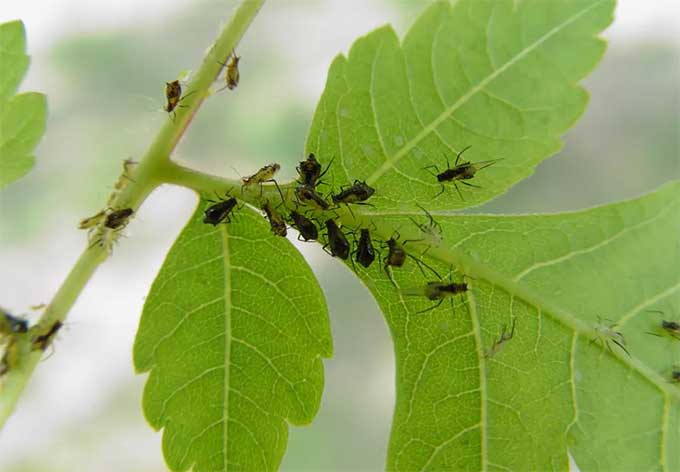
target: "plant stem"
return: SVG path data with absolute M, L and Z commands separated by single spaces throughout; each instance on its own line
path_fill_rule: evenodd
M 167 120 L 130 176 L 130 182 L 116 195 L 111 204 L 114 209 L 131 208 L 136 211 L 143 202 L 156 187 L 164 182 L 163 177 L 168 174 L 167 169 L 176 166 L 170 162 L 169 157 L 203 102 L 210 94 L 210 87 L 222 70 L 221 64 L 236 46 L 248 27 L 255 17 L 265 0 L 244 0 L 229 23 L 223 30 L 204 58 L 200 67 L 186 88 L 185 99 L 181 102 L 184 108 L 178 108 L 175 118 Z M 43 314 L 39 321 L 30 331 L 37 336 L 46 334 L 57 321 L 62 322 L 99 265 L 107 259 L 109 254 L 105 248 L 98 244 L 85 249 Z M 26 348 L 14 366 L 4 375 L 0 392 L 0 429 L 14 410 L 21 395 L 43 353 L 41 349 L 32 350 Z

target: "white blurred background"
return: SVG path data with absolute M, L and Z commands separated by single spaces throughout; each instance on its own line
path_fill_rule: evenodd
M 86 235 L 74 229 L 79 219 L 101 209 L 126 157 L 139 157 L 163 120 L 163 84 L 198 64 L 204 51 L 237 6 L 236 1 L 186 0 L 93 2 L 84 0 L 4 0 L 0 6 L 0 22 L 21 18 L 26 25 L 31 67 L 22 88 L 48 94 L 49 114 L 47 133 L 37 150 L 37 166 L 29 175 L 0 192 L 0 304 L 17 314 L 30 313 L 29 306 L 48 302 L 85 245 Z M 131 348 L 146 293 L 171 244 L 192 211 L 196 199 L 191 192 L 167 186 L 154 193 L 139 212 L 113 256 L 95 275 L 72 311 L 50 357 L 41 363 L 14 415 L 0 434 L 0 471 L 166 471 L 160 448 L 161 435 L 145 424 L 140 405 L 145 377 L 133 374 Z M 615 24 L 604 34 L 611 42 L 603 62 L 586 81 L 592 101 L 584 117 L 566 137 L 566 149 L 540 166 L 535 175 L 478 211 L 516 213 L 575 209 L 638 195 L 680 175 L 680 1 L 620 0 Z M 428 2 L 401 0 L 281 0 L 267 3 L 240 45 L 241 83 L 235 93 L 224 93 L 206 102 L 175 157 L 199 168 L 229 176 L 232 164 L 245 174 L 268 162 L 281 162 L 285 178 L 294 176 L 294 166 L 303 156 L 303 143 L 331 61 L 338 52 L 346 52 L 354 39 L 387 22 L 403 36 L 413 18 Z M 307 428 L 292 428 L 283 470 L 383 470 L 394 398 L 392 346 L 382 316 L 366 290 L 346 269 L 323 254 L 315 244 L 300 245 L 320 280 L 330 305 L 335 357 L 326 362 L 326 390 L 317 420 Z

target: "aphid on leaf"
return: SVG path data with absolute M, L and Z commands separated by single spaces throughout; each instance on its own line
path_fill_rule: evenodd
M 464 200 L 457 183 L 458 182 L 470 187 L 480 188 L 482 187 L 464 181 L 474 178 L 477 172 L 496 163 L 502 159 L 489 160 L 473 163 L 469 161 L 459 162 L 463 153 L 472 146 L 468 146 L 458 153 L 453 167 L 451 167 L 447 158 L 447 168 L 441 173 L 436 165 L 427 166 L 423 169 L 429 169 L 434 168 L 438 174 L 430 173 L 436 177 L 441 186 L 441 191 L 435 197 L 435 198 L 445 192 L 444 182 L 452 182 L 461 199 Z
M 424 310 L 417 312 L 417 314 L 424 313 L 436 309 L 443 303 L 444 299 L 453 297 L 453 296 L 467 292 L 469 288 L 468 284 L 465 282 L 458 283 L 449 281 L 449 283 L 438 281 L 434 281 L 432 282 L 428 282 L 425 286 L 411 289 L 402 289 L 401 292 L 405 295 L 424 296 L 428 299 L 434 301 L 438 300 L 438 303 Z M 453 306 L 453 301 L 451 298 L 452 308 Z
M 327 236 L 328 242 L 322 247 L 325 251 L 326 247 L 330 247 L 330 252 L 326 251 L 332 256 L 345 260 L 349 257 L 350 245 L 345 235 L 337 225 L 335 221 L 329 218 L 325 223 L 327 231 Z
M 282 217 L 271 205 L 267 200 L 262 204 L 262 208 L 265 213 L 270 224 L 271 230 L 273 234 L 284 237 L 287 235 L 287 227 L 285 221 Z
M 300 213 L 294 210 L 295 211 L 291 211 L 290 216 L 293 222 L 292 226 L 299 231 L 298 241 L 301 237 L 304 241 L 317 240 L 318 238 L 318 229 L 314 222 Z
M 364 182 L 357 180 L 356 179 L 351 187 L 341 190 L 338 194 L 332 196 L 333 203 L 338 204 L 343 203 L 347 204 L 354 203 L 360 204 L 364 202 L 374 194 L 375 190 Z
M 661 321 L 659 328 L 660 328 L 662 334 L 651 332 L 646 333 L 649 334 L 660 337 L 665 336 L 669 336 L 675 339 L 680 340 L 680 323 L 672 320 L 665 320 L 665 319 Z M 664 312 L 659 310 L 648 310 L 646 311 L 658 313 L 664 316 Z
M 612 320 L 604 319 L 605 321 L 609 321 L 611 324 L 604 324 L 602 318 L 598 316 L 598 323 L 596 323 L 595 328 L 598 338 L 604 346 L 606 346 L 610 352 L 613 352 L 610 343 L 613 343 L 623 350 L 626 354 L 630 355 L 626 347 L 625 339 L 622 333 L 616 330 L 618 326 Z M 595 341 L 594 338 L 591 343 Z
M 63 325 L 61 321 L 56 321 L 45 334 L 37 336 L 33 339 L 33 350 L 39 349 L 40 350 L 45 351 L 47 347 L 51 344 L 55 335 Z
M 304 204 L 305 202 L 312 201 L 318 207 L 323 210 L 327 210 L 330 205 L 322 196 L 317 193 L 315 189 L 307 185 L 301 185 L 295 188 L 295 194 L 298 201 Z
M 407 253 L 404 247 L 407 243 L 416 241 L 414 240 L 407 240 L 402 243 L 398 241 L 400 233 L 396 232 L 393 236 L 385 242 L 388 249 L 388 253 L 385 259 L 384 269 L 390 280 L 396 288 L 396 284 L 389 270 L 389 267 L 402 267 L 404 264 L 407 256 L 414 260 L 423 275 L 426 275 L 422 267 L 423 266 L 427 267 L 438 279 L 441 276 L 430 266 L 422 261 L 422 258 L 417 258 Z
M 425 223 L 420 223 L 410 217 L 409 218 L 420 230 L 422 234 L 422 239 L 418 240 L 426 243 L 427 247 L 421 255 L 424 255 L 432 246 L 437 247 L 441 245 L 443 240 L 442 235 L 443 231 L 441 226 L 423 206 L 416 205 L 423 210 L 429 221 Z
M 203 223 L 215 226 L 223 222 L 230 223 L 230 214 L 237 205 L 237 199 L 233 197 L 226 198 L 216 202 L 212 200 L 206 200 L 212 203 L 204 212 Z
M 506 331 L 506 326 L 503 326 L 499 339 L 494 341 L 493 345 L 484 353 L 484 357 L 488 359 L 496 355 L 501 349 L 505 343 L 513 338 L 515 330 L 515 318 L 513 318 L 510 332 Z
M 354 252 L 356 261 L 367 269 L 372 264 L 376 256 L 375 250 L 372 243 L 369 229 L 365 228 L 361 228 L 360 233 L 360 237 Z
M 232 50 L 227 63 L 219 62 L 222 66 L 226 67 L 225 80 L 226 84 L 225 87 L 221 88 L 218 92 L 227 88 L 230 90 L 234 90 L 238 86 L 240 78 L 240 74 L 238 66 L 240 61 L 241 57 L 236 55 L 235 50 Z
M 318 185 L 320 180 L 328 171 L 333 160 L 332 158 L 325 170 L 322 173 L 322 166 L 316 159 L 315 154 L 311 153 L 305 161 L 301 161 L 296 169 L 299 175 L 299 179 L 298 181 L 301 185 L 310 187 L 313 189 Z

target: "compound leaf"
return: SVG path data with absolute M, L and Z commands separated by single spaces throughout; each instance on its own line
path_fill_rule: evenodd
M 24 176 L 34 166 L 34 157 L 30 155 L 44 133 L 47 113 L 46 99 L 43 94 L 32 92 L 15 95 L 18 87 L 28 68 L 29 56 L 25 54 L 26 48 L 25 31 L 21 20 L 0 24 L 0 66 L 2 70 L 0 77 L 0 188 Z
M 596 65 L 605 49 L 605 42 L 595 36 L 611 22 L 614 0 L 500 0 L 494 1 L 460 0 L 453 7 L 447 2 L 437 2 L 420 16 L 401 44 L 390 26 L 383 27 L 356 41 L 347 58 L 339 55 L 332 64 L 324 93 L 317 108 L 306 147 L 326 161 L 334 159 L 329 178 L 336 184 L 364 179 L 378 189 L 372 201 L 384 209 L 415 209 L 417 204 L 425 204 L 432 209 L 461 208 L 479 204 L 507 191 L 509 187 L 531 174 L 537 163 L 561 149 L 560 135 L 573 124 L 585 109 L 587 94 L 577 83 Z M 441 188 L 432 173 L 445 168 L 447 156 L 452 166 L 458 152 L 471 145 L 464 158 L 473 162 L 497 159 L 502 160 L 478 173 L 473 182 L 483 188 L 471 190 L 459 183 L 464 201 L 451 189 L 433 200 Z
M 200 206 L 171 249 L 146 301 L 134 349 L 134 363 L 139 372 L 150 372 L 143 399 L 143 408 L 148 421 L 157 429 L 164 428 L 163 447 L 165 458 L 172 470 L 216 471 L 221 470 L 276 470 L 286 448 L 288 431 L 286 422 L 297 425 L 310 423 L 318 409 L 323 387 L 323 368 L 321 358 L 331 356 L 332 347 L 325 301 L 312 272 L 288 240 L 271 236 L 266 223 L 260 215 L 249 209 L 240 210 L 232 223 L 214 228 L 202 223 L 202 210 Z

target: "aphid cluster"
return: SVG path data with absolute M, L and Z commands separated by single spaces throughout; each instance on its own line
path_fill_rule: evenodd
M 57 332 L 62 326 L 62 321 L 56 321 L 46 330 L 39 325 L 29 326 L 29 323 L 25 318 L 15 316 L 0 307 L 0 350 L 2 354 L 0 357 L 0 376 L 4 375 L 18 365 L 20 358 L 22 354 L 32 350 L 38 350 L 45 351 L 52 342 Z

